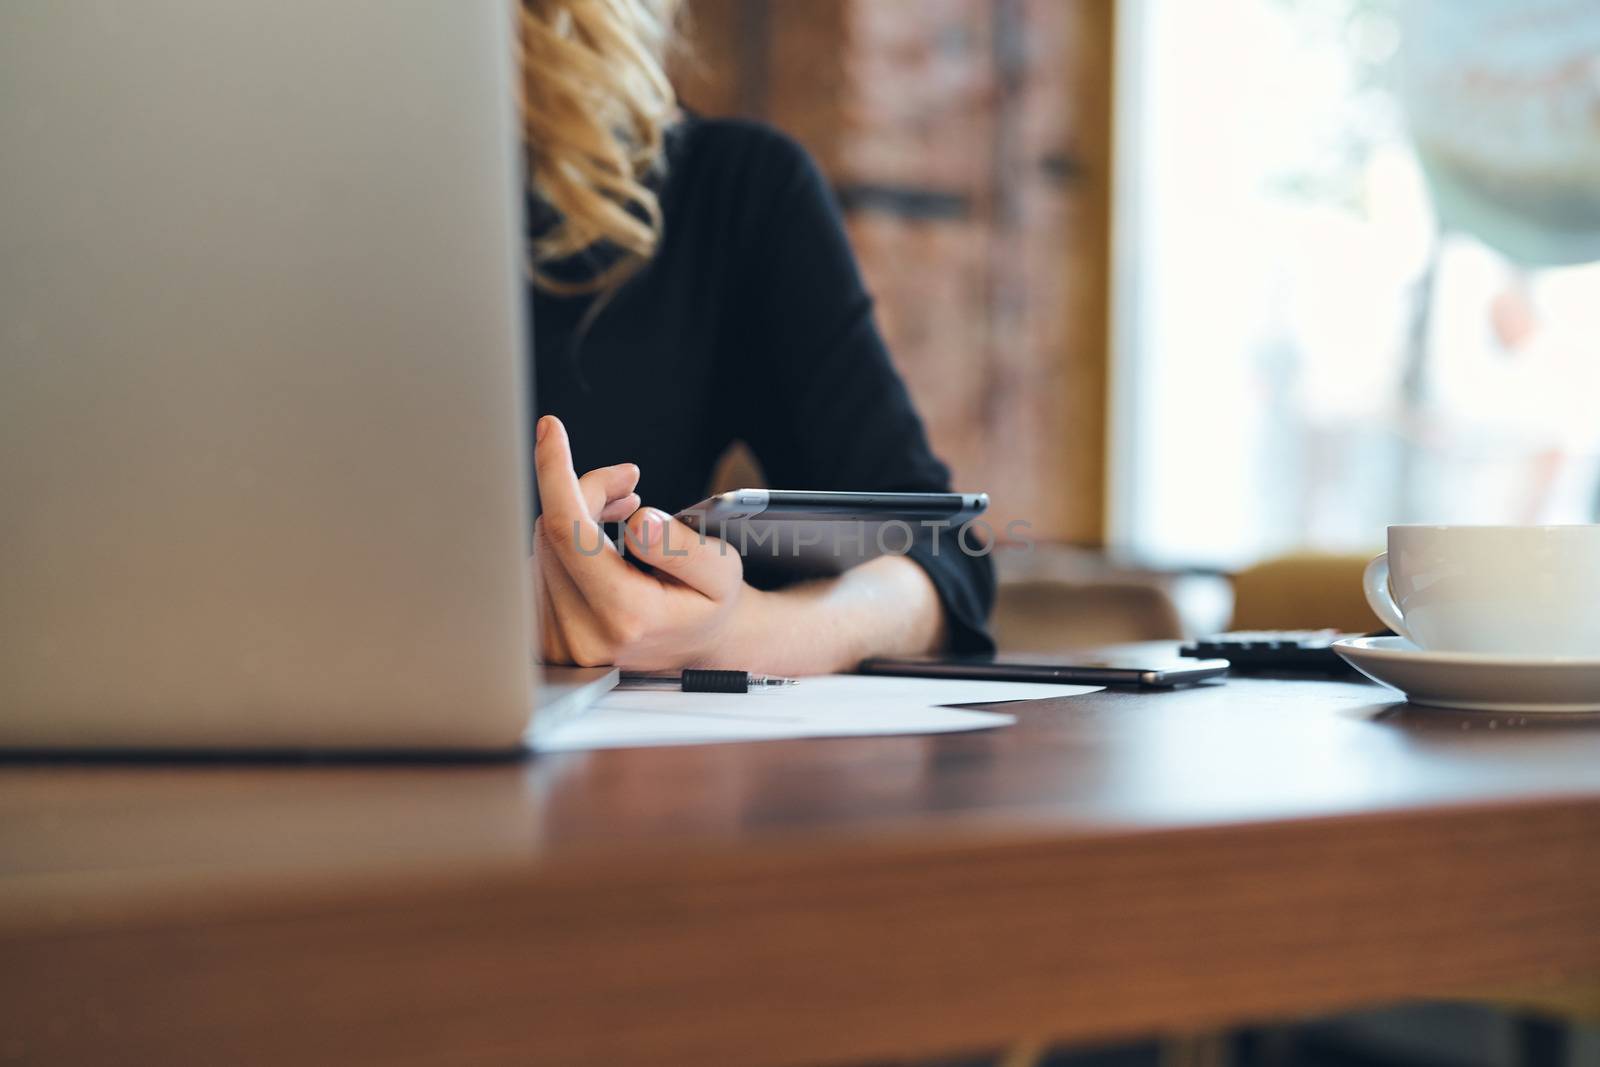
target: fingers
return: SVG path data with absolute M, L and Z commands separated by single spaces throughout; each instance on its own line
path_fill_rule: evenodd
M 588 560 L 605 553 L 605 541 L 597 523 L 623 521 L 639 507 L 640 499 L 634 491 L 640 475 L 639 468 L 630 462 L 596 469 L 578 478 L 573 470 L 570 443 L 563 424 L 554 415 L 540 418 L 536 431 L 535 467 L 547 544 L 570 561 L 574 549 Z
M 551 545 L 564 554 L 578 543 L 594 544 L 600 536 L 595 517 L 603 503 L 590 510 L 573 467 L 570 446 L 566 431 L 559 419 L 548 415 L 539 420 L 536 427 L 535 470 L 546 539 Z
M 535 466 L 542 509 L 537 525 L 535 553 L 543 585 L 542 621 L 551 623 L 551 638 L 542 644 L 547 655 L 586 666 L 613 662 L 617 649 L 629 645 L 641 625 L 634 613 L 642 611 L 642 603 L 659 584 L 624 563 L 597 524 L 612 512 L 619 518 L 637 508 L 638 469 L 632 463 L 597 469 L 579 479 L 573 470 L 570 441 L 559 419 L 546 415 L 536 428 Z
M 715 600 L 723 600 L 733 595 L 742 582 L 742 560 L 725 541 L 702 535 L 655 508 L 643 508 L 634 513 L 627 523 L 626 544 L 628 551 L 647 564 Z
M 641 500 L 637 493 L 630 493 L 625 497 L 609 502 L 602 511 L 599 517 L 599 522 L 623 522 L 641 506 Z
M 599 521 L 621 521 L 638 508 L 638 496 L 634 491 L 639 479 L 639 468 L 630 462 L 591 470 L 577 480 L 588 513 Z M 607 514 L 618 510 L 619 505 L 629 499 L 634 501 L 633 506 L 620 514 Z
M 546 415 L 536 429 L 535 468 L 543 509 L 537 525 L 535 556 L 541 579 L 540 620 L 547 634 L 541 645 L 548 658 L 586 665 L 698 656 L 707 639 L 704 632 L 736 598 L 742 586 L 742 561 L 721 541 L 705 538 L 656 509 L 639 509 L 638 468 L 627 463 L 590 471 L 580 479 L 574 472 L 570 440 L 560 420 Z M 627 519 L 631 550 L 649 567 L 651 574 L 628 565 L 605 538 L 598 523 Z

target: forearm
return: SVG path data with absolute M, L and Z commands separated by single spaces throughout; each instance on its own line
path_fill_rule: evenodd
M 946 641 L 946 621 L 934 585 L 920 566 L 905 557 L 881 557 L 832 578 L 809 582 L 772 592 L 743 591 L 749 601 L 729 641 L 710 654 L 709 665 L 744 668 L 765 673 L 797 675 L 849 670 L 866 657 L 884 655 L 913 655 L 937 651 Z

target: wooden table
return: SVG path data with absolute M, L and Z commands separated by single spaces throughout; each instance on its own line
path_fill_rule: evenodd
M 1411 708 L 1364 682 L 1246 680 L 1153 696 L 1113 693 L 1023 706 L 1015 728 L 958 736 L 793 742 L 607 752 L 484 764 L 7 765 L 0 773 L 0 1058 L 21 1062 L 803 1064 L 992 1047 L 1022 1035 L 1085 1039 L 1203 1027 L 1433 993 L 1600 973 L 1600 720 L 1455 714 Z

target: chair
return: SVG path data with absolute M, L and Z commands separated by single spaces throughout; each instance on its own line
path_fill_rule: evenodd
M 1160 587 L 1128 581 L 1068 582 L 1051 578 L 1001 582 L 992 624 L 999 649 L 1010 652 L 1047 652 L 1144 641 L 1178 639 L 1184 632 L 1171 598 Z
M 1289 630 L 1330 628 L 1359 634 L 1383 627 L 1366 603 L 1360 578 L 1370 556 L 1309 553 L 1300 553 L 1264 561 L 1233 574 L 1234 606 L 1231 630 Z

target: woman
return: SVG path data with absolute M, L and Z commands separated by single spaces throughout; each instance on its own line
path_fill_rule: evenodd
M 940 492 L 950 487 L 872 320 L 871 309 L 826 186 L 803 150 L 770 130 L 749 123 L 705 120 L 680 113 L 662 69 L 677 0 L 523 0 L 525 115 L 532 193 L 533 320 L 537 402 L 535 466 L 542 511 L 535 542 L 542 650 L 546 661 L 656 669 L 704 664 L 795 675 L 847 669 L 866 656 L 987 649 L 984 621 L 994 594 L 991 562 L 925 530 L 906 556 L 883 556 L 834 578 L 763 591 L 745 581 L 739 556 L 675 523 L 670 514 L 704 498 L 715 460 L 736 439 L 748 444 L 774 488 Z M 601 522 L 624 521 L 636 567 L 613 551 L 595 552 Z

